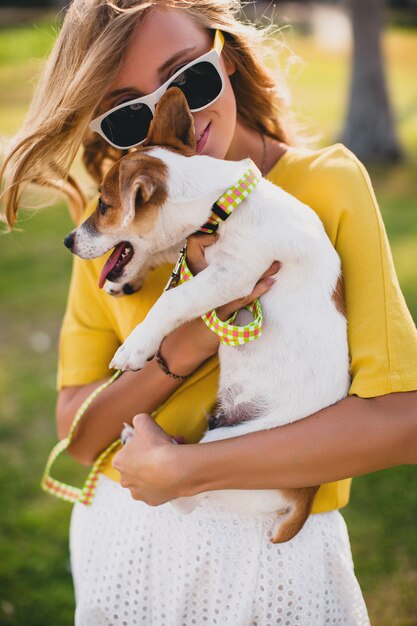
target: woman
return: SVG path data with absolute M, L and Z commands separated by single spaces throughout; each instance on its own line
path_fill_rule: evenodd
M 71 526 L 72 565 L 77 599 L 77 625 L 124 624 L 257 624 L 368 624 L 368 615 L 354 574 L 346 530 L 338 510 L 348 502 L 351 476 L 404 463 L 416 463 L 417 413 L 416 333 L 396 282 L 386 238 L 365 168 L 341 145 L 315 152 L 292 146 L 272 80 L 254 53 L 256 38 L 252 29 L 237 22 L 233 13 L 239 3 L 216 0 L 163 2 L 75 0 L 69 12 L 16 148 L 10 156 L 11 186 L 6 198 L 9 224 L 15 220 L 20 182 L 30 179 L 47 185 L 63 181 L 73 200 L 84 201 L 75 182 L 66 174 L 82 142 L 86 167 L 99 183 L 107 167 L 124 153 L 113 134 L 93 135 L 87 130 L 90 121 L 161 87 L 181 68 L 212 49 L 214 30 L 221 30 L 226 40 L 219 58 L 225 91 L 193 114 L 200 153 L 235 160 L 250 156 L 265 175 L 316 210 L 341 257 L 345 281 L 352 382 L 348 398 L 293 425 L 201 446 L 174 444 L 172 437 L 196 444 L 206 426 L 205 416 L 215 398 L 217 338 L 197 319 L 164 339 L 161 350 L 170 372 L 166 373 L 154 359 L 142 371 L 125 374 L 98 396 L 85 415 L 70 451 L 81 463 L 89 463 L 119 435 L 123 422 L 133 422 L 136 434 L 104 469 L 92 507 L 75 506 Z M 116 349 L 157 298 L 170 271 L 164 266 L 151 273 L 140 293 L 114 300 L 96 289 L 102 261 L 75 261 L 67 311 L 62 328 L 57 416 L 59 437 L 65 436 L 79 404 L 108 376 L 107 365 Z M 322 484 L 305 528 L 289 543 L 275 546 L 269 542 L 272 519 L 247 518 L 208 508 L 204 503 L 189 517 L 178 516 L 166 502 L 175 497 L 221 488 L 282 488 Z M 192 239 L 188 259 L 195 273 L 204 267 L 204 248 L 211 238 Z M 122 148 L 137 145 L 142 138 L 133 128 Z M 265 276 L 250 297 L 258 297 L 270 287 Z M 243 305 L 234 301 L 224 314 Z M 147 415 L 157 410 L 156 423 Z

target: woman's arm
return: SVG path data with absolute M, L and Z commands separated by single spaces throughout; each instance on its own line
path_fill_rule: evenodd
M 327 483 L 400 465 L 417 463 L 417 391 L 393 394 L 369 399 L 349 397 L 306 418 L 285 426 L 240 437 L 202 445 L 184 447 L 183 465 L 189 463 L 190 469 L 185 485 L 189 493 L 215 489 L 244 488 L 254 489 L 303 487 Z
M 134 415 L 140 412 L 152 413 L 169 398 L 182 381 L 171 377 L 162 371 L 154 358 L 142 370 L 135 372 L 127 372 L 99 394 L 85 413 L 76 431 L 75 436 L 68 450 L 80 463 L 91 465 L 101 452 L 120 436 L 124 422 L 131 423 Z M 216 335 L 208 329 L 200 318 L 182 326 L 165 338 L 160 350 L 171 372 L 181 376 L 186 376 L 192 373 L 206 360 L 217 353 L 219 343 Z M 67 387 L 60 392 L 56 409 L 58 437 L 61 439 L 67 436 L 75 415 L 79 407 L 92 391 L 105 381 L 101 380 L 88 385 Z M 275 261 L 260 279 L 249 296 L 232 302 L 218 309 L 217 313 L 221 319 L 227 319 L 236 310 L 248 304 L 268 291 L 274 282 L 270 277 L 278 271 L 279 263 Z M 209 245 L 214 241 L 211 236 L 200 237 L 199 245 Z
M 143 369 L 136 372 L 127 372 L 99 394 L 85 413 L 76 431 L 75 437 L 68 450 L 80 463 L 91 465 L 101 452 L 120 436 L 124 422 L 131 423 L 134 415 L 139 411 L 151 413 L 169 398 L 182 381 L 165 374 L 154 357 Z M 195 320 L 166 337 L 161 348 L 161 353 L 172 372 L 181 376 L 188 376 L 217 351 L 217 344 L 213 345 L 211 333 L 200 320 Z M 59 394 L 57 405 L 57 427 L 59 440 L 67 436 L 76 412 L 82 403 L 92 391 L 105 381 L 101 380 L 84 386 L 66 387 Z
M 293 488 L 326 483 L 404 464 L 417 464 L 417 390 L 367 399 L 352 396 L 292 424 L 215 442 L 179 446 L 168 441 L 162 430 L 145 414 L 134 419 L 135 435 L 115 457 L 113 464 L 122 473 L 122 485 L 130 489 L 133 497 L 155 505 L 180 496 L 188 496 L 207 491 L 223 489 L 258 489 Z

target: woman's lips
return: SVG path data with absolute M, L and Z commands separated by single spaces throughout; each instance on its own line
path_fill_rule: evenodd
M 211 125 L 211 121 L 205 129 L 203 133 L 197 143 L 196 150 L 197 154 L 200 154 L 204 148 L 207 141 L 210 130 Z

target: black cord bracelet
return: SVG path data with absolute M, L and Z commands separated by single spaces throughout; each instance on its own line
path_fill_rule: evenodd
M 159 349 L 156 355 L 156 360 L 161 370 L 167 375 L 177 380 L 185 380 L 191 377 L 192 374 L 186 375 L 187 376 L 182 376 L 175 374 L 169 370 L 167 363 L 161 354 Z

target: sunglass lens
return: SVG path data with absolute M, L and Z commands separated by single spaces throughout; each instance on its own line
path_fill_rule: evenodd
M 193 110 L 201 108 L 211 103 L 220 94 L 222 87 L 222 82 L 220 74 L 213 64 L 206 62 L 202 62 L 194 65 L 178 76 L 170 85 L 179 87 L 183 92 L 187 100 L 190 109 Z
M 153 115 L 149 107 L 145 104 L 141 103 L 128 105 L 117 110 L 110 114 L 101 121 L 101 129 L 105 136 L 113 143 L 121 147 L 130 147 L 139 143 L 146 138 Z

